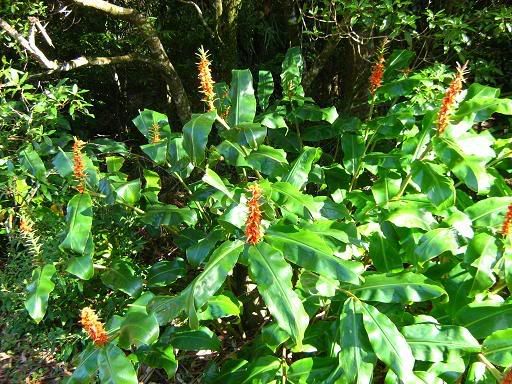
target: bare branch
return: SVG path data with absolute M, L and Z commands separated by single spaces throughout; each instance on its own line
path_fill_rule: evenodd
M 197 12 L 198 16 L 206 30 L 213 36 L 218 39 L 221 44 L 223 42 L 222 41 L 219 35 L 211 29 L 204 18 L 203 13 L 200 7 L 194 1 L 188 0 L 178 0 L 178 2 L 185 4 L 192 5 L 190 6 L 194 7 Z
M 48 59 L 44 53 L 35 45 L 35 37 L 32 35 L 36 33 L 35 32 L 32 27 L 30 41 L 18 32 L 7 22 L 0 17 L 0 28 L 2 29 L 10 36 L 15 40 L 42 66 L 46 69 L 53 70 L 57 68 L 57 63 Z

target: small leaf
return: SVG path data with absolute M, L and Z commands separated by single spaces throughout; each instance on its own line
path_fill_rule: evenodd
M 257 149 L 251 152 L 247 158 L 247 163 L 251 165 L 255 169 L 266 175 L 273 177 L 283 176 L 288 170 L 288 163 L 286 159 L 286 152 L 283 150 L 264 145 L 260 145 Z
M 140 199 L 141 195 L 141 184 L 140 179 L 136 179 L 121 184 L 116 185 L 115 193 L 116 195 L 116 201 L 131 205 L 135 205 Z
M 179 225 L 183 223 L 194 225 L 197 221 L 197 215 L 195 211 L 187 207 L 181 208 L 169 204 L 167 205 L 157 205 L 149 206 L 142 218 L 143 222 L 152 226 L 157 227 L 164 225 L 168 225 L 172 226 Z
M 274 83 L 271 71 L 260 70 L 258 73 L 258 83 L 257 90 L 258 102 L 261 110 L 265 110 L 268 106 L 270 98 L 274 90 Z
M 303 188 L 306 184 L 308 180 L 308 176 L 311 170 L 313 164 L 319 160 L 321 156 L 322 152 L 320 148 L 312 147 L 304 147 L 298 158 L 292 163 L 290 167 L 290 171 L 282 178 L 281 182 L 287 182 L 291 184 L 299 190 Z
M 436 228 L 426 233 L 420 238 L 418 246 L 415 250 L 415 254 L 417 257 L 418 263 L 422 264 L 440 255 L 445 252 L 450 252 L 455 255 L 459 247 L 458 245 L 456 235 L 452 229 L 446 228 Z
M 28 294 L 26 299 L 24 305 L 30 315 L 37 324 L 44 318 L 47 308 L 50 293 L 54 290 L 55 285 L 51 280 L 56 271 L 54 264 L 47 264 L 41 270 L 41 267 L 37 267 L 32 273 L 32 279 L 26 288 Z
M 43 162 L 31 144 L 24 149 L 20 151 L 20 162 L 22 167 L 33 175 L 37 180 L 42 181 L 46 180 L 46 169 Z
M 342 140 L 343 158 L 343 164 L 348 173 L 353 175 L 356 171 L 360 165 L 364 151 L 365 146 L 364 141 L 362 137 L 356 134 L 352 134 L 347 132 L 343 136 Z
M 232 200 L 233 200 L 234 193 L 228 189 L 218 174 L 209 168 L 206 168 L 205 173 L 202 178 L 202 181 L 211 186 L 222 192 L 228 197 Z
M 416 184 L 418 184 L 422 192 L 426 194 L 430 201 L 440 209 L 452 206 L 455 202 L 455 190 L 452 178 L 443 175 L 442 168 L 435 164 L 421 161 L 414 161 L 411 167 L 412 179 Z
M 178 363 L 174 354 L 174 348 L 170 345 L 155 344 L 148 348 L 139 348 L 137 354 L 140 358 L 141 362 L 146 365 L 153 368 L 163 368 L 167 374 L 167 378 L 172 378 L 175 374 L 178 367 Z

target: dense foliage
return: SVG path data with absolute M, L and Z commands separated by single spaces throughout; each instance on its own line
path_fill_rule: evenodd
M 473 29 L 466 13 L 453 21 L 462 34 L 435 35 L 444 11 L 425 11 L 432 28 L 420 35 L 414 32 L 425 16 L 408 1 L 388 2 L 373 8 L 371 2 L 316 1 L 295 7 L 311 40 L 304 43 L 308 56 L 315 53 L 314 39 L 323 39 L 326 46 L 349 33 L 374 45 L 366 54 L 373 62 L 363 76 L 350 79 L 357 91 L 335 105 L 318 104 L 306 91 L 321 94 L 298 46 L 283 51 L 281 64 L 226 71 L 238 58 L 225 58 L 218 73 L 230 72 L 230 82 L 216 81 L 217 55 L 199 47 L 193 68 L 194 86 L 186 90 L 202 103 L 192 103 L 195 113 L 180 126 L 178 117 L 140 106 L 126 134 L 90 134 L 81 125 L 95 124 L 90 94 L 68 79 L 38 83 L 38 78 L 4 57 L 0 78 L 0 186 L 1 241 L 6 251 L 0 260 L 1 353 L 13 351 L 23 338 L 29 345 L 51 349 L 52 363 L 68 362 L 55 378 L 67 383 L 199 382 L 204 383 L 428 383 L 508 383 L 512 364 L 512 241 L 511 140 L 509 130 L 512 102 L 496 88 L 473 81 L 489 78 L 507 87 L 493 71 L 472 63 L 472 56 L 460 43 Z M 428 49 L 456 53 L 461 65 L 417 64 L 420 52 L 411 50 L 420 38 L 435 41 Z M 31 15 L 48 15 L 43 3 L 11 2 L 11 16 L 23 8 Z M 505 33 L 510 27 L 505 9 L 491 17 L 505 17 L 499 28 L 484 27 L 482 33 Z M 6 382 L 25 381 L 14 363 Z M 367 26 L 380 18 L 388 20 L 380 29 L 386 38 Z M 489 50 L 474 55 L 476 62 L 491 64 Z M 23 19 L 10 18 L 11 25 L 24 29 Z M 27 373 L 26 382 L 39 379 L 37 372 Z M 228 44 L 224 30 L 219 27 L 220 40 Z M 403 36 L 409 49 L 397 44 Z

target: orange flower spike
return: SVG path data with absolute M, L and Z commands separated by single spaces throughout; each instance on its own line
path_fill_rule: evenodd
M 81 312 L 81 318 L 80 322 L 83 328 L 88 335 L 96 346 L 101 346 L 105 345 L 108 341 L 108 334 L 104 328 L 103 324 L 99 319 L 94 310 L 88 307 L 84 307 Z
M 385 60 L 383 54 L 381 54 L 378 60 L 374 65 L 372 68 L 372 71 L 370 77 L 370 92 L 373 98 L 377 89 L 381 86 L 385 67 Z
M 76 189 L 81 193 L 85 192 L 85 181 L 86 177 L 85 170 L 85 166 L 83 157 L 82 150 L 86 143 L 75 137 L 74 136 L 73 153 L 73 171 L 75 179 L 78 183 Z
M 507 212 L 504 219 L 501 230 L 501 234 L 505 236 L 506 236 L 509 234 L 510 230 L 510 226 L 512 222 L 512 205 L 511 203 L 508 207 Z
M 455 103 L 457 97 L 462 89 L 462 85 L 465 80 L 464 77 L 466 73 L 467 62 L 462 66 L 458 65 L 456 75 L 450 84 L 450 85 L 444 96 L 441 107 L 439 111 L 437 122 L 437 134 L 439 135 L 443 133 L 447 127 L 449 123 L 453 107 Z
M 23 234 L 28 234 L 32 232 L 33 232 L 33 228 L 31 222 L 22 217 L 21 216 L 19 227 L 20 232 L 25 233 Z
M 249 244 L 254 245 L 261 241 L 262 236 L 261 225 L 262 216 L 259 201 L 262 195 L 261 189 L 257 183 L 252 185 L 247 188 L 252 194 L 251 199 L 247 202 L 248 210 L 248 217 L 247 217 L 245 233 L 246 237 L 246 242 Z
M 215 97 L 214 86 L 214 82 L 213 80 L 210 65 L 211 67 L 211 62 L 208 56 L 208 51 L 205 51 L 201 45 L 197 54 L 199 58 L 198 67 L 198 76 L 200 83 L 199 90 L 204 96 L 202 100 L 207 104 L 208 111 L 211 111 L 215 109 L 214 104 Z

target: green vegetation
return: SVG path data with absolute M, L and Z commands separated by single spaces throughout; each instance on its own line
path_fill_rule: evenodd
M 511 119 L 510 46 L 512 10 L 501 2 L 462 1 L 444 6 L 410 1 L 255 1 L 251 0 L 183 1 L 115 1 L 83 0 L 32 2 L 11 0 L 0 3 L 0 42 L 4 47 L 0 72 L 0 318 L 0 382 L 135 383 L 383 383 L 470 384 L 510 383 L 512 360 L 512 258 Z

